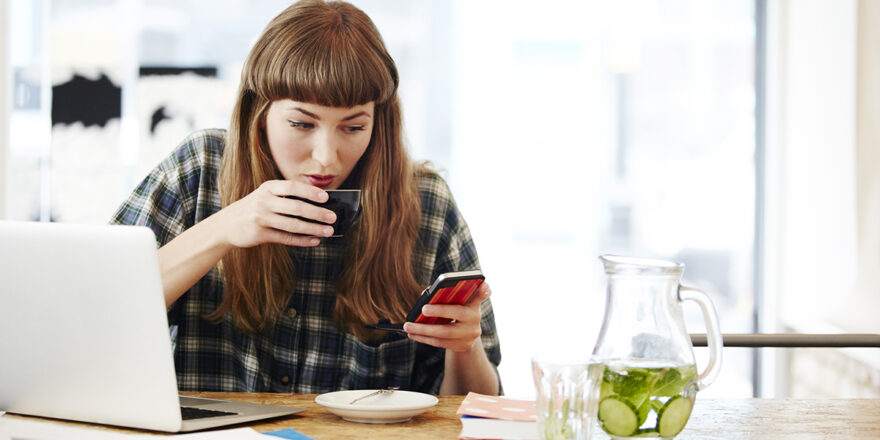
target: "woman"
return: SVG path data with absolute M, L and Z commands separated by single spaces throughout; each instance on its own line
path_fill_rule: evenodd
M 375 26 L 364 13 L 348 3 L 305 0 L 292 5 L 270 22 L 247 57 L 229 131 L 205 129 L 190 136 L 139 185 L 113 218 L 115 223 L 147 225 L 156 233 L 168 316 L 175 339 L 175 360 L 180 390 L 197 390 L 320 393 L 341 389 L 400 388 L 440 394 L 500 393 L 497 367 L 501 356 L 486 282 L 467 305 L 426 306 L 421 313 L 455 320 L 450 325 L 405 324 L 406 334 L 386 334 L 367 330 L 364 325 L 386 317 L 401 323 L 423 288 L 441 273 L 479 268 L 471 236 L 444 181 L 429 169 L 412 164 L 403 146 L 397 70 Z M 333 223 L 334 212 L 288 196 L 324 202 L 329 189 L 354 188 L 362 190 L 362 219 L 342 238 L 327 238 L 333 229 L 291 216 Z

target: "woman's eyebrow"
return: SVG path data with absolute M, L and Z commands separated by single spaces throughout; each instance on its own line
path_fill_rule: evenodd
M 321 120 L 319 116 L 313 113 L 299 107 L 294 107 L 293 109 L 306 115 L 314 119 L 319 120 Z
M 354 114 L 347 117 L 342 120 L 344 121 L 348 121 L 356 118 L 360 116 L 365 116 L 369 118 L 371 117 L 368 113 L 364 111 L 360 111 L 360 112 Z
M 299 107 L 294 107 L 293 110 L 295 110 L 306 115 L 307 116 L 316 120 L 321 120 L 321 118 L 316 114 Z M 371 117 L 366 111 L 361 111 L 346 117 L 341 120 L 344 121 L 348 121 L 356 118 L 362 116 Z

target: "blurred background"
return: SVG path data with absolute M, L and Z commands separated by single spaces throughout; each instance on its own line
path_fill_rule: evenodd
M 714 299 L 723 332 L 879 332 L 880 299 L 880 19 L 880 3 L 867 0 L 549 0 L 538 3 L 520 0 L 354 0 L 373 18 L 398 65 L 409 149 L 416 159 L 431 161 L 445 176 L 472 231 L 493 296 L 503 355 L 500 371 L 507 395 L 526 398 L 534 395 L 529 361 L 536 352 L 590 353 L 605 310 L 604 276 L 597 255 L 612 253 L 656 257 L 686 263 L 684 282 L 704 289 Z M 0 219 L 104 224 L 133 187 L 191 131 L 227 125 L 243 59 L 265 24 L 291 2 L 274 0 L 0 0 Z M 875 349 L 725 349 L 723 369 L 706 396 L 880 396 L 880 353 Z M 704 332 L 698 308 L 685 306 L 689 331 Z M 708 353 L 697 348 L 699 369 Z

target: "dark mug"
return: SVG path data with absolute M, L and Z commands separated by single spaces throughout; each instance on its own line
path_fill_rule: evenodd
M 331 225 L 334 230 L 332 237 L 343 237 L 357 221 L 360 216 L 360 199 L 361 191 L 356 189 L 345 189 L 341 190 L 325 190 L 328 194 L 329 198 L 327 202 L 321 203 L 295 196 L 287 196 L 285 197 L 302 201 L 331 210 L 336 214 L 336 221 Z M 318 221 L 297 216 L 292 217 L 313 223 L 326 224 Z

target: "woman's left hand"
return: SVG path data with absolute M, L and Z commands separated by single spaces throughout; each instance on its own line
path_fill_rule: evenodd
M 480 304 L 491 295 L 491 290 L 486 282 L 483 282 L 466 305 L 447 305 L 429 304 L 422 307 L 422 314 L 431 317 L 441 317 L 454 320 L 447 324 L 424 324 L 409 322 L 405 323 L 404 329 L 412 340 L 422 343 L 459 352 L 464 352 L 472 349 L 481 336 L 481 315 Z

